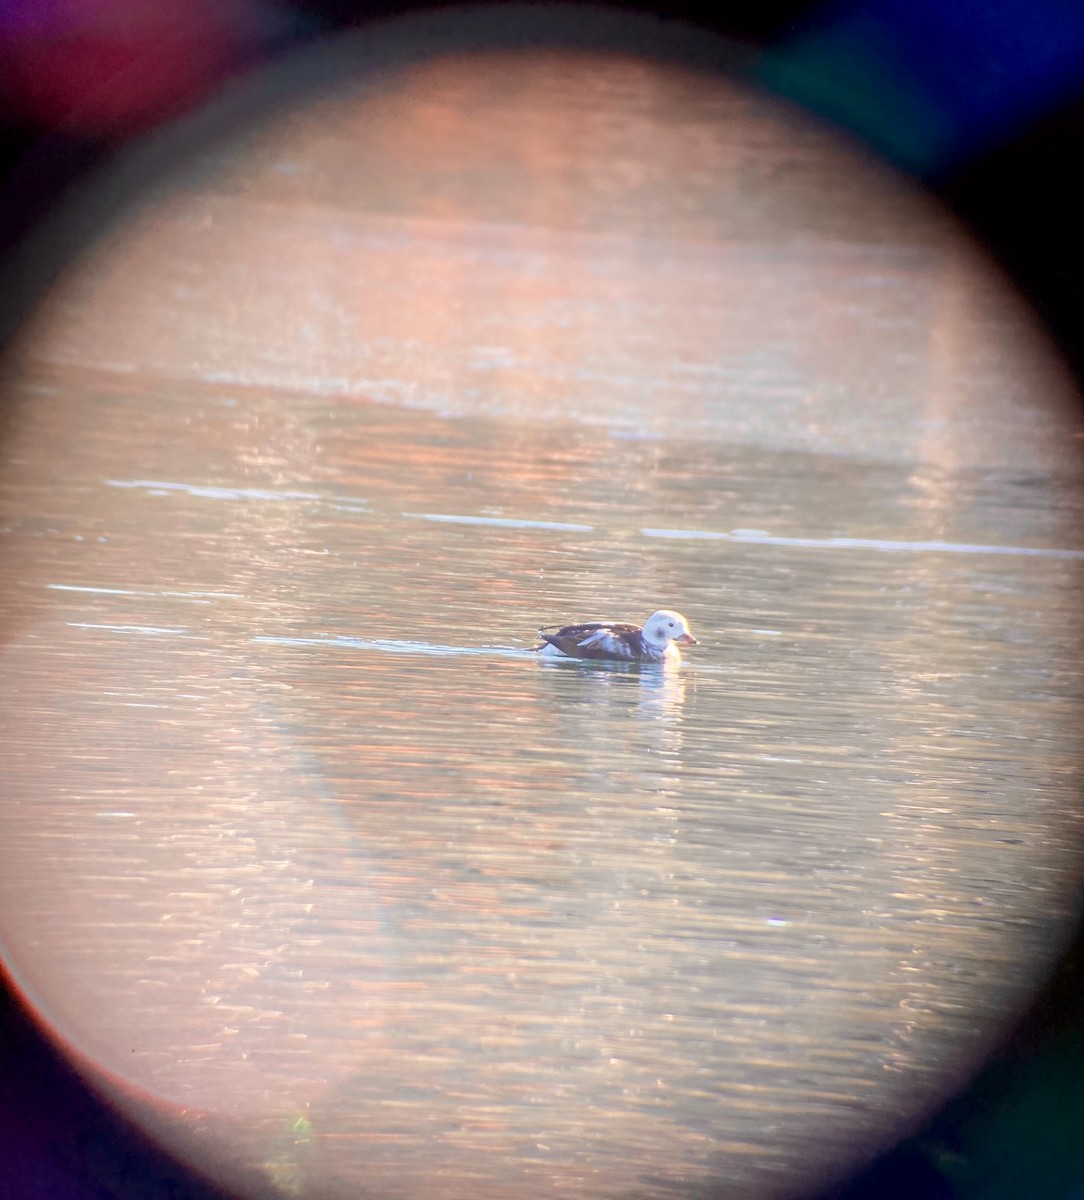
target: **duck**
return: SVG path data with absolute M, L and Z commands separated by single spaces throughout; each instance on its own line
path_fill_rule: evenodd
M 607 621 L 596 621 L 559 627 L 553 626 L 541 627 L 538 632 L 543 641 L 535 650 L 541 656 L 643 663 L 679 663 L 681 658 L 676 642 L 696 646 L 697 640 L 691 633 L 686 618 L 678 612 L 662 609 L 653 613 L 642 627 L 631 623 Z

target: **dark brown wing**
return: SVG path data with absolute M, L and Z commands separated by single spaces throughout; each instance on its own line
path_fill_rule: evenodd
M 641 627 L 627 623 L 591 622 L 563 627 L 546 627 L 539 630 L 540 636 L 568 656 L 583 659 L 602 659 L 620 661 L 635 661 L 639 659 L 642 649 Z
M 603 621 L 568 625 L 559 627 L 555 625 L 540 628 L 538 632 L 543 636 L 549 631 L 555 631 L 556 636 L 588 636 L 592 633 L 604 629 L 611 630 L 617 633 L 632 631 L 640 628 L 634 625 Z

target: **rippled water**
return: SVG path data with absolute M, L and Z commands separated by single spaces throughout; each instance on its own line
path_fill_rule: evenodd
M 480 1196 L 584 1186 L 601 1196 L 722 1174 L 749 1184 L 892 1130 L 1024 999 L 1064 929 L 1078 848 L 1079 598 L 1082 548 L 1077 478 L 986 470 L 946 471 L 500 420 L 469 420 L 289 394 L 173 384 L 153 399 L 103 377 L 44 372 L 23 389 L 5 482 L 4 690 L 20 700 L 2 743 L 9 797 L 2 811 L 6 952 L 16 975 L 70 1041 L 117 1076 L 178 1105 L 216 1110 L 253 1157 L 308 1179 L 424 1190 L 436 1170 Z M 662 604 L 685 612 L 699 641 L 678 670 L 539 661 L 531 650 L 537 625 L 610 616 L 640 620 Z

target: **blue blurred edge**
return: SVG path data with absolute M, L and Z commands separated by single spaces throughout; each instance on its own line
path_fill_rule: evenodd
M 820 8 L 801 28 L 768 47 L 757 75 L 763 84 L 850 130 L 898 166 L 921 177 L 936 177 L 1014 135 L 1046 112 L 1084 91 L 1084 5 L 1077 0 L 873 0 Z

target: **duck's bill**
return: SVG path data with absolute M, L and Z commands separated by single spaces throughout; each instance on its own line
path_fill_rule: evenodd
M 674 640 L 685 644 L 694 645 L 698 644 L 698 640 L 689 633 L 684 633 L 677 636 Z

